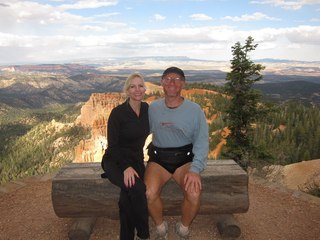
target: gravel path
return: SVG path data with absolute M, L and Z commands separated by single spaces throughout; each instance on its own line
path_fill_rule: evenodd
M 297 191 L 289 190 L 277 185 L 268 183 L 260 179 L 254 179 L 250 177 L 249 188 L 250 207 L 248 212 L 243 214 L 236 214 L 235 217 L 240 224 L 242 233 L 239 239 L 252 240 L 306 240 L 314 240 L 319 239 L 320 233 L 320 199 Z M 68 239 L 68 231 L 72 223 L 72 219 L 62 219 L 57 217 L 53 210 L 51 202 L 51 181 L 50 177 L 39 177 L 27 179 L 21 182 L 12 183 L 0 186 L 0 240 L 17 240 L 21 239 L 50 240 L 61 240 Z M 212 216 L 198 216 L 195 220 L 191 228 L 191 235 L 190 239 L 199 240 L 214 239 L 221 239 Z M 118 235 L 119 221 L 101 218 L 97 221 L 90 240 L 110 240 L 118 239 Z M 167 217 L 168 222 L 172 226 L 178 217 Z M 175 239 L 171 228 L 169 239 Z M 153 237 L 153 230 L 151 227 L 151 233 Z

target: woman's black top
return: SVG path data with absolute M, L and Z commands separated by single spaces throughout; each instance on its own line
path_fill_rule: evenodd
M 148 104 L 144 102 L 141 103 L 140 115 L 138 117 L 131 107 L 128 98 L 124 103 L 114 108 L 111 112 L 108 120 L 107 135 L 108 146 L 103 157 L 103 161 L 107 160 L 114 161 L 119 165 L 120 169 L 124 171 L 126 168 L 135 166 L 139 163 L 143 163 L 144 156 L 143 149 L 145 142 L 150 130 L 149 126 L 148 113 Z

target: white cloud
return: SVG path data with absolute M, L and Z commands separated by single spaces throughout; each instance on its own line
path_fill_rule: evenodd
M 187 56 L 191 58 L 222 60 L 229 60 L 231 56 L 231 46 L 238 41 L 243 42 L 248 36 L 252 36 L 259 45 L 255 54 L 261 58 L 283 58 L 301 60 L 319 60 L 318 52 L 320 52 L 320 26 L 301 26 L 286 28 L 266 28 L 254 30 L 242 30 L 234 26 L 214 26 L 204 21 L 208 25 L 199 27 L 190 27 L 190 21 L 184 22 L 180 25 L 170 25 L 163 28 L 152 29 L 153 23 L 149 29 L 132 29 L 130 23 L 112 20 L 120 15 L 122 11 L 116 12 L 104 12 L 87 17 L 75 14 L 81 11 L 66 11 L 61 7 L 27 1 L 12 1 L 5 6 L 0 3 L 0 55 L 8 57 L 0 59 L 1 64 L 8 61 L 41 62 L 63 61 L 68 59 L 91 58 L 98 58 L 157 55 L 162 56 Z M 256 11 L 255 14 L 230 17 L 223 18 L 236 21 L 280 20 Z M 80 7 L 94 7 L 118 3 L 114 1 L 85 1 L 91 4 L 86 6 L 84 0 L 72 5 L 68 5 L 68 9 L 80 9 Z M 212 20 L 212 18 L 204 14 L 196 14 L 188 16 L 194 20 Z M 162 21 L 167 18 L 157 13 L 152 20 Z M 178 20 L 183 22 L 184 16 L 180 15 Z M 274 1 L 262 1 L 266 2 L 276 2 Z
M 192 20 L 201 21 L 207 21 L 212 20 L 212 17 L 209 16 L 205 14 L 201 14 L 202 13 L 198 14 L 194 14 L 190 15 L 190 17 Z
M 318 0 L 301 0 L 295 1 L 277 0 L 269 0 L 263 1 L 263 0 L 261 1 L 250 1 L 250 3 L 255 4 L 266 4 L 278 7 L 289 10 L 297 10 L 301 9 L 304 5 L 315 5 L 320 4 L 320 1 Z
M 25 34 L 33 34 L 41 36 L 65 34 L 72 34 L 76 35 L 83 34 L 88 34 L 88 32 L 105 32 L 114 29 L 118 30 L 123 28 L 127 28 L 127 23 L 107 21 L 102 18 L 110 18 L 120 14 L 116 12 L 108 13 L 86 17 L 79 15 L 73 14 L 63 10 L 60 6 L 56 7 L 46 4 L 40 4 L 35 2 L 21 1 L 10 3 L 8 7 L 0 7 L 0 17 L 5 20 L 0 22 L 0 28 L 2 32 L 7 32 Z M 115 3 L 115 1 L 92 1 L 90 7 Z M 83 7 L 82 0 L 79 4 Z M 96 3 L 96 5 L 92 4 Z
M 59 6 L 59 7 L 61 10 L 75 9 L 88 9 L 111 6 L 115 5 L 119 2 L 116 0 L 93 0 L 87 1 L 89 0 L 85 0 L 81 1 L 77 1 L 76 3 L 72 4 L 64 4 Z
M 25 28 L 27 31 L 29 27 L 30 28 L 34 28 L 40 23 L 44 24 L 53 23 L 71 23 L 84 22 L 85 18 L 75 15 L 60 11 L 56 8 L 49 5 L 45 5 L 39 4 L 35 2 L 19 2 L 15 3 L 11 3 L 9 7 L 4 8 L 0 8 L 0 14 L 5 21 L 1 21 L 0 25 L 0 29 L 6 29 L 8 26 L 19 29 Z
M 0 7 L 9 7 L 9 5 L 4 3 L 0 3 Z
M 252 21 L 265 20 L 263 19 L 270 20 L 280 20 L 280 19 L 272 17 L 270 17 L 262 13 L 258 12 L 257 12 L 250 15 L 246 14 L 239 17 L 237 16 L 233 16 L 235 17 L 229 16 L 223 17 L 224 20 L 229 20 L 237 22 L 242 21 Z
M 319 52 L 318 40 L 320 36 L 320 27 L 301 26 L 297 28 L 286 28 L 280 29 L 268 28 L 255 31 L 237 31 L 229 27 L 213 27 L 191 28 L 171 28 L 164 30 L 150 30 L 102 36 L 82 36 L 77 37 L 69 36 L 59 36 L 43 38 L 39 38 L 32 36 L 25 38 L 20 38 L 16 36 L 7 36 L 7 44 L 1 42 L 1 46 L 15 45 L 16 44 L 20 47 L 31 48 L 42 47 L 46 46 L 48 53 L 46 56 L 57 55 L 56 51 L 60 52 L 64 55 L 64 48 L 70 55 L 74 52 L 74 58 L 81 56 L 78 52 L 82 53 L 87 56 L 114 57 L 127 56 L 131 54 L 135 56 L 144 55 L 152 55 L 171 56 L 172 54 L 207 59 L 212 59 L 223 58 L 225 61 L 230 54 L 230 47 L 237 41 L 244 41 L 250 34 L 254 38 L 259 45 L 256 53 L 265 57 L 274 54 L 273 58 L 277 58 L 277 53 L 290 49 L 287 53 L 293 56 L 295 52 L 296 58 L 302 60 L 311 56 L 304 56 L 304 49 L 313 49 L 314 53 Z M 112 49 L 111 52 L 105 52 L 107 49 Z M 104 55 L 107 53 L 113 56 Z M 291 46 L 296 46 L 293 50 Z M 2 35 L 1 39 L 4 39 Z
M 95 15 L 95 17 L 111 18 L 110 17 L 121 15 L 120 14 L 119 12 L 111 12 L 113 13 L 109 13 L 99 14 Z
M 319 44 L 320 36 L 320 27 L 318 26 L 300 26 L 298 27 L 285 29 L 285 34 L 289 41 L 293 43 L 297 43 L 305 45 L 317 45 Z
M 159 14 L 155 14 L 153 17 L 154 20 L 158 21 L 162 21 L 166 19 L 166 17 Z

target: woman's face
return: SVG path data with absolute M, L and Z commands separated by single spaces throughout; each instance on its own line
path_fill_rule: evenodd
M 139 77 L 136 77 L 132 79 L 128 89 L 127 92 L 129 98 L 135 101 L 141 101 L 143 100 L 146 89 L 145 89 L 143 80 Z

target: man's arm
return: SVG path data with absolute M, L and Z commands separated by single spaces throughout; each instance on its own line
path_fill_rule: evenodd
M 205 115 L 199 105 L 199 110 L 197 114 L 197 119 L 194 136 L 193 141 L 193 152 L 194 156 L 190 170 L 191 172 L 198 173 L 198 174 L 203 171 L 206 167 L 209 148 L 208 126 Z

